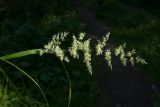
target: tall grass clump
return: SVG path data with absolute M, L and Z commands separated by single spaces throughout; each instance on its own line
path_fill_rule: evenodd
M 83 53 L 83 60 L 85 64 L 90 75 L 92 75 L 92 66 L 91 62 L 92 60 L 91 51 L 92 53 L 91 44 L 91 38 L 87 39 L 86 38 L 86 34 L 84 33 L 80 33 L 78 36 L 78 37 L 74 35 L 72 37 L 72 42 L 70 47 L 67 47 L 67 49 L 63 48 L 62 47 L 62 43 L 64 43 L 66 39 L 67 39 L 69 34 L 67 32 L 63 32 L 53 35 L 53 36 L 50 42 L 47 43 L 43 48 L 37 49 L 33 49 L 10 54 L 0 57 L 0 60 L 14 67 L 18 70 L 35 84 L 38 88 L 42 94 L 46 103 L 47 107 L 49 107 L 49 105 L 47 101 L 47 99 L 42 89 L 36 80 L 32 78 L 29 74 L 16 65 L 9 61 L 11 59 L 23 57 L 29 55 L 34 55 L 34 54 L 42 56 L 44 54 L 52 54 L 58 57 L 62 64 L 65 70 L 65 72 L 67 76 L 69 84 L 69 94 L 68 107 L 70 106 L 71 100 L 72 94 L 71 96 L 72 91 L 71 80 L 69 74 L 69 73 L 66 68 L 64 62 L 68 63 L 71 61 L 71 57 L 73 59 L 77 59 L 81 58 L 81 53 Z M 101 39 L 103 40 L 98 40 L 98 41 L 94 49 L 95 49 L 96 55 L 97 56 L 103 55 L 106 61 L 107 65 L 106 67 L 108 67 L 109 66 L 112 70 L 112 55 L 119 57 L 121 62 L 125 66 L 128 64 L 126 63 L 131 63 L 133 66 L 135 63 L 139 63 L 146 64 L 146 61 L 138 56 L 137 57 L 136 52 L 134 49 L 129 51 L 126 50 L 126 44 L 118 46 L 118 47 L 113 50 L 115 51 L 111 51 L 111 49 L 105 49 L 107 42 L 109 38 L 110 33 L 108 33 Z M 0 93 L 5 93 L 6 90 L 3 86 L 2 88 L 2 92 Z

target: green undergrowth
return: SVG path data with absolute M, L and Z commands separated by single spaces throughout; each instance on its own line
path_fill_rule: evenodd
M 1 77 L 0 84 L 0 106 L 3 107 L 37 107 L 42 106 L 40 107 L 45 107 L 45 104 L 41 102 L 40 102 L 36 99 L 30 94 L 30 91 L 28 91 L 28 92 L 21 88 L 16 87 L 16 86 L 6 73 L 6 71 L 4 69 L 0 68 Z

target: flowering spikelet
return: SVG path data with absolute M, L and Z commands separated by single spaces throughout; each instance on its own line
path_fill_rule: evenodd
M 79 40 L 83 40 L 86 34 L 87 33 L 80 33 L 79 36 Z
M 91 59 L 91 54 L 90 43 L 90 39 L 83 41 L 84 37 L 85 37 L 85 33 L 80 33 L 78 40 L 75 36 L 73 36 L 73 40 L 72 47 L 69 48 L 70 55 L 74 57 L 72 58 L 77 58 L 78 59 L 79 58 L 78 51 L 82 51 L 84 54 L 84 61 L 86 64 L 87 68 L 90 73 L 91 74 L 92 74 Z
M 122 62 L 124 66 L 126 66 L 127 60 L 126 55 L 124 49 L 126 48 L 126 44 L 122 45 L 119 46 L 119 47 L 115 49 L 115 55 L 120 57 L 120 61 Z
M 91 60 L 91 54 L 90 43 L 90 39 L 86 40 L 83 44 L 83 46 L 84 57 L 84 61 L 87 65 L 87 68 L 91 75 L 92 73 Z
M 133 48 L 132 50 L 127 52 L 127 56 L 129 59 L 129 61 L 132 65 L 132 67 L 135 63 L 134 58 L 134 54 L 135 56 L 136 52 Z
M 146 59 L 143 59 L 138 56 L 136 58 L 136 62 L 139 63 L 146 64 L 148 63 L 144 60 Z
M 79 58 L 78 51 L 81 47 L 82 47 L 80 42 L 77 40 L 75 36 L 73 36 L 72 48 L 71 46 L 69 49 L 70 55 L 74 57 L 72 58 L 77 58 L 78 59 Z
M 108 66 L 112 69 L 111 56 L 111 52 L 108 48 L 105 52 L 105 59 L 108 63 Z
M 99 41 L 98 39 L 98 44 L 96 46 L 96 55 L 101 55 L 103 53 L 103 49 L 106 45 L 107 40 L 108 41 L 110 33 L 108 33 L 103 37 L 102 41 Z

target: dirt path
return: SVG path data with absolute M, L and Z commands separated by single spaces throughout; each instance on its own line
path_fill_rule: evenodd
M 111 71 L 106 67 L 107 65 L 105 61 L 103 59 L 105 58 L 100 57 L 96 59 L 93 61 L 94 76 L 97 82 L 97 88 L 98 92 L 97 93 L 97 97 L 95 98 L 95 102 L 94 107 L 152 107 L 152 100 L 151 96 L 152 92 L 151 82 L 149 78 L 137 71 L 136 68 L 130 67 L 132 66 L 123 67 L 115 57 L 114 57 L 112 62 L 113 64 L 113 71 Z M 109 30 L 109 27 L 107 27 L 101 23 L 97 21 L 95 17 L 81 2 L 81 0 L 74 0 L 76 9 L 83 19 L 86 24 L 89 31 L 90 37 L 91 38 L 101 39 Z M 105 48 L 109 47 L 113 49 L 116 46 L 112 40 L 110 40 L 108 44 L 110 44 Z

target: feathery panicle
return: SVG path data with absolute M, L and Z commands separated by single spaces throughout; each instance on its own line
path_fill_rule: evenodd
M 45 44 L 44 49 L 41 49 L 40 54 L 41 55 L 45 53 L 50 53 L 56 55 L 61 61 L 70 62 L 69 58 L 65 55 L 66 51 L 69 52 L 72 57 L 76 59 L 80 58 L 79 57 L 79 55 L 78 51 L 82 51 L 84 54 L 84 63 L 86 63 L 87 68 L 90 74 L 92 74 L 91 58 L 91 54 L 90 41 L 91 39 L 84 40 L 86 34 L 84 33 L 80 33 L 78 38 L 76 38 L 73 34 L 73 39 L 72 46 L 68 48 L 69 49 L 65 51 L 65 50 L 60 47 L 63 41 L 65 41 L 66 36 L 67 38 L 68 33 L 64 32 L 62 33 L 58 33 L 57 35 L 53 35 L 53 37 L 51 41 L 46 45 Z M 143 59 L 138 56 L 136 58 L 136 52 L 133 48 L 131 51 L 125 52 L 126 44 L 123 44 L 116 48 L 115 47 L 114 54 L 115 56 L 119 56 L 120 60 L 125 67 L 127 63 L 127 61 L 133 65 L 136 63 L 148 64 L 147 63 L 144 59 Z M 112 69 L 112 56 L 111 58 L 112 53 L 111 53 L 110 49 L 108 49 L 104 51 L 105 45 L 106 47 L 106 42 L 108 41 L 110 33 L 107 33 L 102 39 L 102 41 L 99 41 L 98 39 L 98 43 L 95 48 L 96 48 L 96 55 L 103 55 L 104 53 L 104 57 L 107 62 L 109 67 Z

